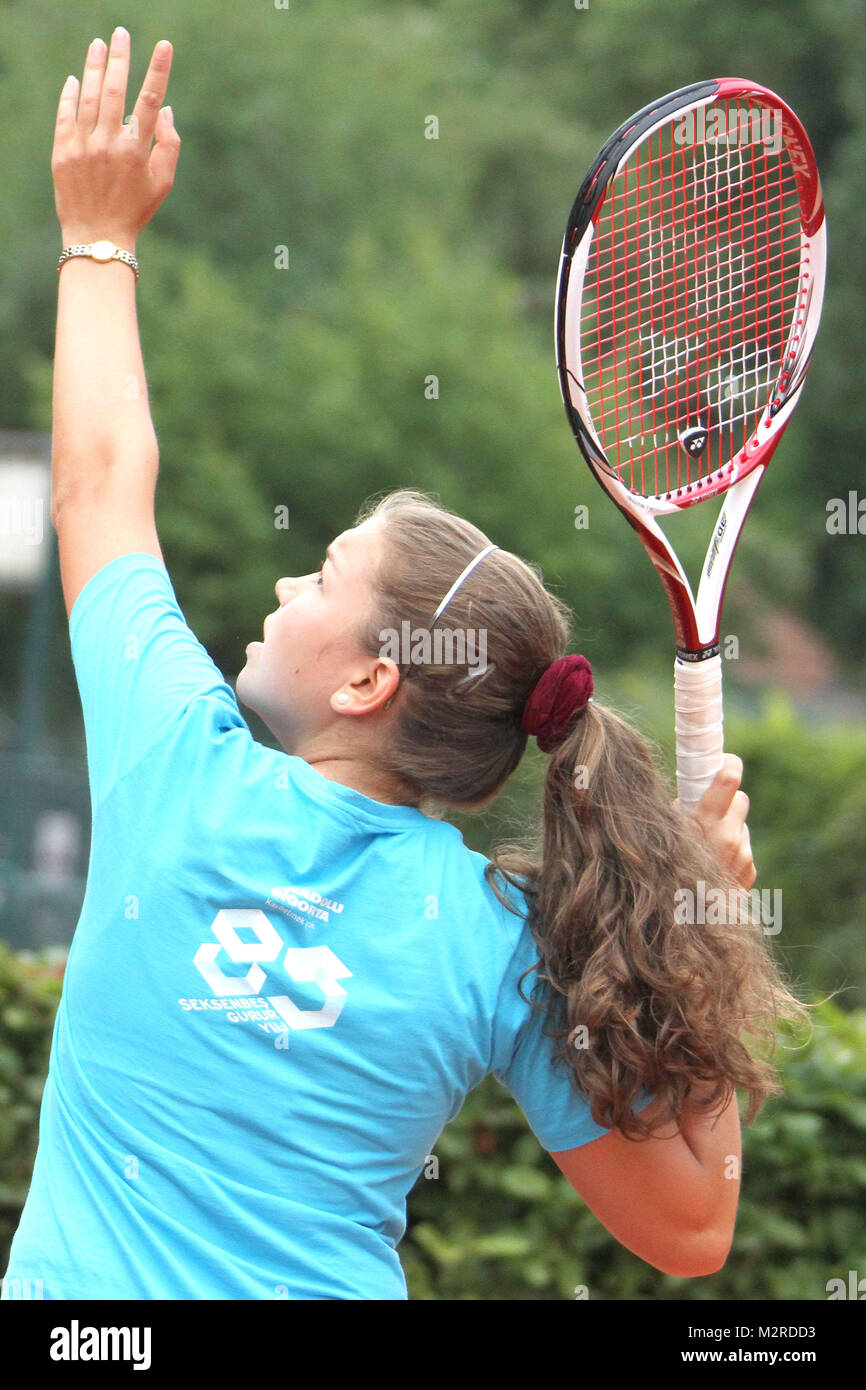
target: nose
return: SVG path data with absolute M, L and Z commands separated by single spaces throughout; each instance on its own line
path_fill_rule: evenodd
M 303 585 L 315 579 L 315 573 L 309 575 L 296 577 L 282 577 L 276 581 L 274 588 L 276 596 L 281 605 L 291 600 Z
M 300 578 L 286 577 L 282 577 L 276 581 L 275 588 L 276 597 L 281 604 L 289 601 L 294 595 L 300 582 Z

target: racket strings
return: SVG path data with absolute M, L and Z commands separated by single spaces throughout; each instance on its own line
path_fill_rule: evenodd
M 621 260 L 599 287 L 587 285 L 584 291 L 584 304 L 600 312 L 603 306 L 611 313 L 626 280 L 635 276 L 641 266 L 636 257 L 631 264 Z M 787 251 L 798 256 L 800 248 L 800 233 L 799 226 L 786 237 L 779 238 L 775 244 L 776 252 Z M 767 268 L 767 274 L 771 283 L 776 276 L 782 282 L 781 265 L 773 261 Z M 720 269 L 724 263 L 722 259 L 726 250 L 729 254 L 728 269 L 733 270 L 733 248 L 726 248 L 718 252 Z M 685 298 L 689 292 L 689 285 L 677 281 L 674 292 Z M 740 255 L 739 266 L 741 273 L 745 268 L 746 260 L 744 251 Z M 744 227 L 745 232 L 754 231 L 757 225 L 753 223 L 751 227 Z M 783 279 L 787 284 L 787 275 Z
M 684 133 L 683 117 L 676 117 L 638 146 L 613 180 L 598 215 L 584 281 L 581 320 L 582 377 L 591 415 L 612 466 L 632 490 L 656 496 L 712 476 L 744 447 L 772 397 L 788 344 L 792 317 L 799 297 L 802 242 L 796 176 L 784 143 L 767 138 L 767 112 L 737 101 L 717 102 L 713 128 L 738 137 L 707 139 L 710 111 L 691 117 L 693 130 Z

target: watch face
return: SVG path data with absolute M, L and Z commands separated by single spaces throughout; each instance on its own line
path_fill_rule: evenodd
M 107 240 L 102 240 L 92 243 L 90 250 L 91 256 L 98 261 L 106 261 L 112 259 L 116 248 L 113 243 Z

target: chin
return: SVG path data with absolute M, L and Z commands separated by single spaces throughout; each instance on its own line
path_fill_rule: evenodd
M 253 703 L 253 682 L 250 677 L 248 662 L 237 675 L 235 683 L 235 692 L 238 700 L 248 708 L 257 712 Z

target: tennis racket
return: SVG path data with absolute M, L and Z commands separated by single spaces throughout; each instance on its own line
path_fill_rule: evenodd
M 733 555 L 752 500 L 800 395 L 820 319 L 826 260 L 825 216 L 819 177 L 809 138 L 794 112 L 771 90 L 742 79 L 717 79 L 685 86 L 635 113 L 605 143 L 580 188 L 565 231 L 556 298 L 555 341 L 560 386 L 569 421 L 592 473 L 638 533 L 658 572 L 670 602 L 676 635 L 675 684 L 677 780 L 680 805 L 691 811 L 723 764 L 722 676 L 719 632 L 723 599 Z M 696 596 L 658 518 L 721 497 Z

